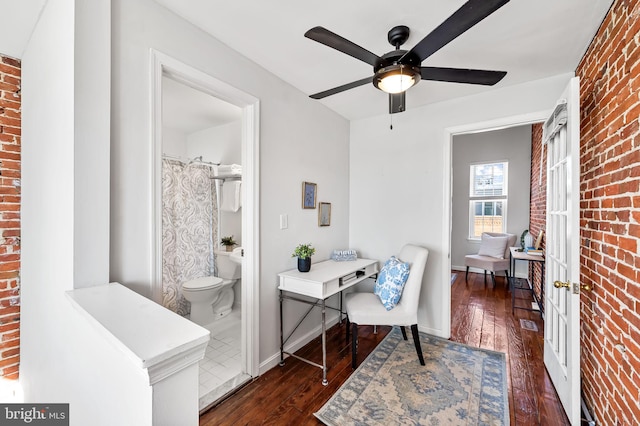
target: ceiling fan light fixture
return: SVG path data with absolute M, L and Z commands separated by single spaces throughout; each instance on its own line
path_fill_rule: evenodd
M 374 84 L 378 89 L 387 93 L 395 94 L 404 92 L 421 80 L 420 71 L 417 67 L 401 64 L 394 64 L 377 70 L 373 80 Z

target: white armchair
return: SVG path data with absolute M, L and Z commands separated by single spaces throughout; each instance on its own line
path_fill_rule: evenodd
M 509 260 L 509 248 L 515 245 L 517 237 L 515 234 L 503 233 L 491 233 L 487 232 L 482 234 L 482 242 L 478 254 L 465 255 L 465 260 L 466 269 L 465 278 L 465 283 L 468 278 L 469 267 L 474 267 L 484 270 L 484 281 L 486 286 L 486 272 L 490 271 L 493 284 L 495 288 L 495 273 L 499 271 L 504 271 L 508 280 Z
M 351 293 L 346 296 L 347 328 L 347 339 L 349 339 L 350 323 L 352 334 L 352 367 L 356 369 L 357 343 L 358 325 L 396 325 L 400 326 L 405 340 L 408 340 L 404 326 L 411 326 L 416 351 L 421 365 L 425 365 L 420 343 L 417 325 L 417 312 L 424 271 L 428 256 L 428 250 L 423 247 L 407 244 L 402 249 L 398 257 L 401 261 L 409 263 L 410 268 L 408 277 L 397 305 L 392 310 L 387 310 L 377 295 L 373 293 Z

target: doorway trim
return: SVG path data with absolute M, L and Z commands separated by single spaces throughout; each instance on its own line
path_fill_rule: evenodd
M 453 138 L 458 135 L 498 130 L 506 128 L 532 124 L 544 122 L 548 117 L 551 109 L 540 111 L 514 116 L 510 116 L 492 120 L 467 124 L 445 128 L 444 135 L 444 164 L 449 167 L 444 167 L 443 203 L 444 209 L 442 229 L 446 230 L 443 234 L 442 246 L 446 249 L 446 255 L 442 257 L 442 262 L 443 304 L 441 322 L 444 326 L 442 331 L 445 338 L 451 338 L 451 274 L 452 210 L 452 175 L 453 171 L 452 156 L 452 150 Z
M 151 293 L 153 301 L 162 304 L 162 195 L 161 169 L 162 165 L 162 79 L 163 75 L 236 106 L 242 108 L 242 121 L 241 152 L 243 168 L 242 221 L 244 256 L 242 267 L 241 317 L 242 321 L 241 351 L 246 355 L 244 360 L 243 371 L 253 377 L 258 376 L 259 370 L 259 226 L 259 100 L 253 96 L 165 54 L 154 49 L 150 49 L 150 104 L 151 164 L 152 202 L 151 245 L 152 251 L 151 268 L 152 286 Z

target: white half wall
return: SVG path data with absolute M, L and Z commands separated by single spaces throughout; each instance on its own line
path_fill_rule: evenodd
M 451 171 L 450 141 L 451 129 L 478 123 L 478 129 L 484 123 L 500 119 L 551 110 L 572 75 L 566 74 L 550 78 L 488 91 L 481 94 L 417 108 L 412 108 L 409 97 L 407 111 L 393 116 L 393 130 L 389 130 L 389 116 L 385 115 L 351 122 L 350 169 L 350 245 L 366 257 L 383 260 L 398 252 L 405 243 L 410 242 L 425 246 L 430 252 L 424 278 L 419 311 L 419 327 L 425 331 L 448 339 L 450 331 L 450 283 L 449 222 L 450 200 L 444 198 L 450 191 L 445 187 L 446 177 Z
M 349 122 L 249 60 L 151 0 L 112 0 L 113 38 L 112 118 L 111 257 L 110 278 L 146 296 L 151 295 L 152 275 L 152 196 L 150 116 L 150 49 L 155 49 L 259 99 L 260 103 L 260 249 L 261 253 L 259 277 L 260 295 L 260 362 L 266 361 L 279 352 L 279 327 L 277 273 L 296 267 L 291 254 L 297 244 L 311 242 L 317 249 L 314 261 L 326 260 L 333 249 L 348 247 L 349 196 Z M 302 210 L 301 205 L 301 187 L 303 180 L 318 183 L 318 201 L 332 202 L 331 227 L 318 227 L 317 210 Z M 305 307 L 292 304 L 286 305 L 285 322 L 292 327 Z M 314 312 L 300 330 L 298 335 L 305 335 L 319 323 L 320 313 Z M 280 214 L 288 215 L 288 229 L 279 229 Z
M 109 247 L 109 216 L 110 2 L 105 0 L 90 2 L 81 1 L 49 0 L 45 6 L 22 58 L 23 135 L 22 171 L 21 350 L 20 379 L 26 402 L 70 403 L 71 425 L 93 424 L 112 425 L 133 421 L 137 424 L 150 424 L 151 409 L 142 411 L 138 402 L 151 404 L 150 388 L 129 367 L 130 363 L 79 317 L 65 296 L 68 290 L 108 283 Z

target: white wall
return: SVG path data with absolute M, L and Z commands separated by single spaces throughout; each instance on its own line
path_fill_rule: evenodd
M 360 251 L 367 257 L 383 259 L 399 251 L 403 244 L 412 242 L 426 246 L 430 251 L 424 279 L 419 312 L 419 325 L 421 329 L 448 338 L 449 330 L 450 283 L 449 276 L 449 236 L 445 219 L 450 201 L 445 199 L 445 176 L 450 173 L 450 142 L 447 138 L 451 129 L 475 123 L 480 123 L 552 109 L 571 75 L 566 74 L 520 85 L 491 90 L 481 94 L 413 109 L 409 99 L 408 111 L 394 115 L 393 131 L 389 129 L 389 115 L 358 120 L 351 123 L 350 154 L 350 246 Z
M 163 127 L 162 130 L 162 153 L 173 157 L 182 158 L 187 158 L 187 135 L 180 131 L 171 128 Z
M 112 4 L 113 22 L 112 136 L 111 241 L 111 278 L 147 296 L 151 295 L 152 235 L 150 105 L 149 50 L 153 48 L 260 99 L 260 272 L 260 362 L 274 359 L 279 350 L 277 273 L 295 267 L 295 260 L 290 256 L 296 244 L 310 241 L 318 249 L 313 261 L 327 259 L 333 249 L 348 246 L 349 191 L 349 123 L 342 118 L 151 0 L 128 1 L 114 0 Z M 330 227 L 317 227 L 317 210 L 301 210 L 301 185 L 304 180 L 318 183 L 319 201 L 332 202 L 332 222 Z M 285 314 L 287 324 L 293 326 L 297 317 L 306 307 L 288 304 Z M 293 340 L 319 325 L 320 313 L 314 312 Z M 289 229 L 279 230 L 279 214 L 289 214 Z
M 493 162 L 508 161 L 508 199 L 506 213 L 506 231 L 519 236 L 529 225 L 530 203 L 530 190 L 531 148 L 531 124 L 492 131 L 458 135 L 453 138 L 452 151 L 453 174 L 452 179 L 452 224 L 451 263 L 453 269 L 465 269 L 465 255 L 478 253 L 480 240 L 469 240 L 469 183 L 470 165 L 481 162 Z M 517 262 L 517 269 L 524 274 L 527 266 L 522 262 Z
M 225 164 L 241 164 L 242 121 L 239 119 L 233 122 L 192 133 L 187 136 L 187 151 L 189 158 L 202 155 L 205 161 L 217 162 L 221 162 Z
M 109 214 L 110 3 L 106 1 L 84 1 L 48 0 L 22 59 L 23 134 L 22 171 L 21 352 L 20 378 L 26 402 L 70 403 L 71 425 L 150 424 L 151 393 L 128 359 L 100 336 L 74 310 L 65 295 L 66 290 L 108 283 Z
M 227 164 L 242 164 L 241 154 L 242 134 L 242 121 L 238 120 L 227 124 L 214 127 L 190 134 L 187 138 L 187 147 L 188 157 L 191 158 L 202 155 L 205 161 Z M 220 211 L 220 220 L 219 222 L 220 232 L 219 238 L 226 236 L 233 235 L 235 240 L 242 246 L 242 218 L 241 209 L 237 212 L 232 212 Z M 241 286 L 234 286 L 236 293 Z M 219 240 L 214 244 L 219 245 Z M 218 182 L 222 185 L 222 180 Z M 236 297 L 236 302 L 240 299 Z M 240 296 L 237 292 L 236 296 Z

